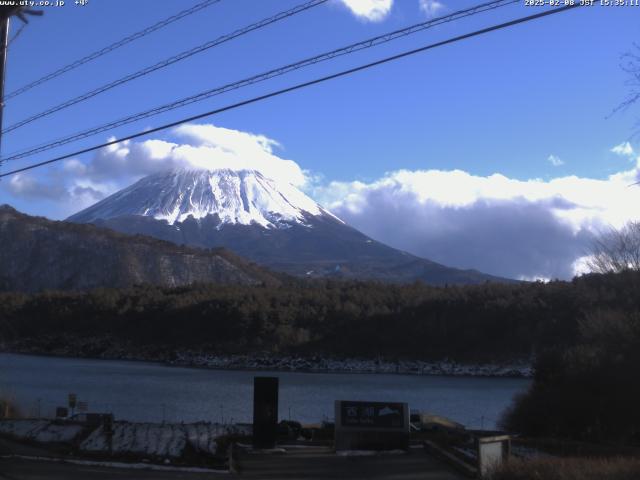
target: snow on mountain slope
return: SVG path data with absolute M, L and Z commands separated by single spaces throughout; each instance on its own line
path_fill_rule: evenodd
M 458 270 L 400 251 L 376 241 L 341 221 L 291 184 L 273 181 L 257 171 L 224 169 L 212 170 L 178 169 L 151 175 L 67 219 L 76 223 L 88 223 L 131 235 L 137 234 L 158 238 L 175 244 L 206 248 L 224 247 L 251 261 L 274 270 L 301 277 L 373 279 L 392 282 L 400 282 L 420 280 L 433 284 L 463 284 L 502 280 L 471 270 Z
M 225 169 L 211 171 L 180 169 L 151 175 L 70 217 L 71 222 L 90 222 L 128 215 L 139 215 L 167 221 L 170 225 L 185 220 L 190 216 L 198 220 L 209 215 L 218 215 L 222 224 L 258 225 L 265 228 L 281 228 L 293 223 L 305 225 L 305 215 L 319 216 L 326 215 L 338 219 L 295 187 L 289 184 L 276 182 L 263 176 L 260 172 L 252 170 L 237 171 Z

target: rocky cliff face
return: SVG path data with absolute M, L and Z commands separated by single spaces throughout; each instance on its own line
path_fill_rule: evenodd
M 137 284 L 151 283 L 156 285 L 177 286 L 200 282 L 229 283 L 249 285 L 253 284 L 278 282 L 277 278 L 265 270 L 255 266 L 224 250 L 205 250 L 183 247 L 159 240 L 141 236 L 128 236 L 94 226 L 51 221 L 44 218 L 27 216 L 8 206 L 0 206 L 0 291 L 14 290 L 31 292 L 49 289 L 81 290 L 99 287 L 127 287 Z

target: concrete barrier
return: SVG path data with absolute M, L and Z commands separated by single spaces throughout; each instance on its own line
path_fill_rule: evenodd
M 510 437 L 507 435 L 499 435 L 501 436 L 479 437 L 477 440 L 478 473 L 481 479 L 487 477 L 492 471 L 498 467 L 509 458 L 511 451 Z

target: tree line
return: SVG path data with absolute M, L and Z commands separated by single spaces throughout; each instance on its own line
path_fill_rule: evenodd
M 202 284 L 173 288 L 144 285 L 126 289 L 97 289 L 86 292 L 45 292 L 37 294 L 0 293 L 0 337 L 5 343 L 28 339 L 53 342 L 58 338 L 106 337 L 112 342 L 127 342 L 134 345 L 158 345 L 168 349 L 200 348 L 215 353 L 264 352 L 379 357 L 403 359 L 440 359 L 446 357 L 460 361 L 496 360 L 534 357 L 547 349 L 570 347 L 579 341 L 583 324 L 594 311 L 637 312 L 640 305 L 639 272 L 628 271 L 619 274 L 589 275 L 566 282 L 504 284 L 488 283 L 482 285 L 434 287 L 422 284 L 392 285 L 373 282 L 307 281 L 288 280 L 280 285 L 242 286 Z

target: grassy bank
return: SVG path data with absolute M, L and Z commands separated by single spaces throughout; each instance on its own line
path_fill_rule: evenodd
M 491 476 L 491 480 L 636 480 L 640 478 L 640 459 L 623 457 L 605 459 L 587 458 L 549 458 L 533 460 L 512 460 Z

